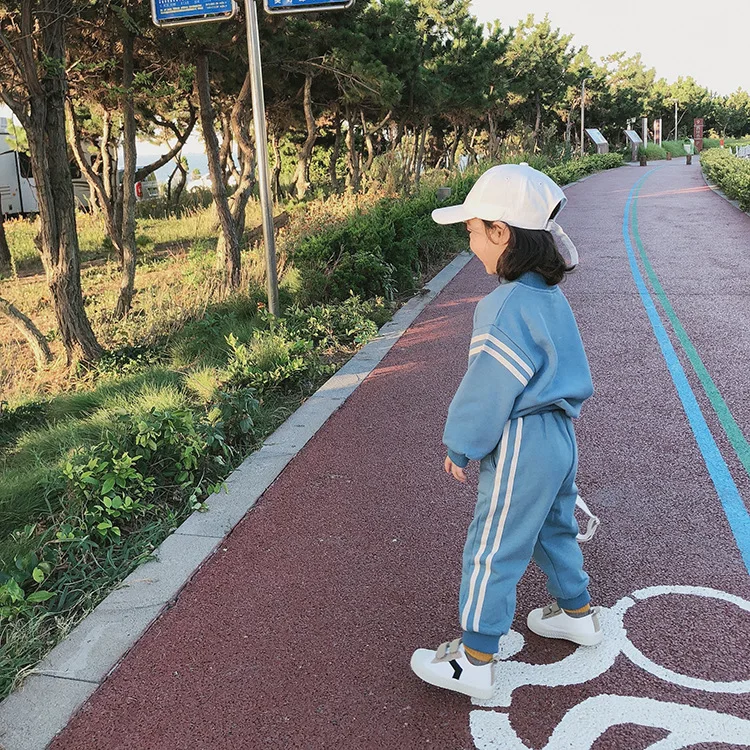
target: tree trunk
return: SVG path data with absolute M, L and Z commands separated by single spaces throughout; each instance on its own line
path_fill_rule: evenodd
M 228 199 L 228 203 L 238 240 L 241 246 L 244 232 L 246 208 L 252 191 L 255 185 L 255 147 L 249 132 L 248 125 L 252 117 L 250 112 L 252 93 L 250 73 L 248 71 L 241 90 L 236 100 L 229 117 L 229 127 L 228 136 L 231 142 L 236 142 L 239 148 L 240 172 L 236 167 L 230 154 L 229 162 L 232 166 L 232 172 L 237 180 L 237 186 L 235 192 Z M 224 255 L 224 237 L 219 237 L 217 245 L 217 254 Z
M 1 209 L 0 211 L 0 274 L 9 273 L 12 268 L 12 260 L 4 227 L 4 219 Z
M 282 167 L 282 160 L 280 146 L 280 134 L 275 126 L 271 130 L 271 138 L 274 155 L 274 163 L 271 181 L 272 192 L 274 200 L 278 203 L 282 199 L 280 182 L 280 178 Z
M 134 63 L 134 37 L 130 31 L 123 29 L 122 35 L 123 49 L 123 100 L 122 104 L 123 118 L 123 165 L 124 169 L 121 187 L 122 201 L 122 228 L 121 232 L 123 256 L 119 294 L 114 314 L 115 319 L 123 319 L 130 310 L 133 297 L 137 255 L 135 206 L 136 202 L 135 187 L 135 177 L 137 156 L 136 149 L 136 125 L 133 95 Z
M 415 186 L 418 188 L 420 184 L 422 168 L 424 159 L 426 137 L 429 129 L 427 122 L 425 122 L 422 127 L 418 143 L 418 147 L 415 166 Z
M 42 79 L 38 78 L 35 56 L 31 56 L 23 65 L 24 82 L 28 91 L 29 111 L 23 105 L 15 110 L 27 132 L 31 164 L 36 186 L 40 220 L 40 231 L 37 241 L 46 274 L 58 327 L 68 363 L 75 360 L 94 361 L 102 355 L 102 349 L 93 332 L 85 310 L 80 282 L 80 263 L 75 211 L 76 207 L 67 151 L 64 102 L 66 89 L 65 72 L 64 22 L 56 0 L 39 0 L 38 8 L 41 16 L 47 19 L 40 31 L 45 62 Z M 23 0 L 21 31 L 29 40 L 35 35 L 31 0 Z
M 403 138 L 404 132 L 404 126 L 402 122 L 400 122 L 395 125 L 395 129 L 392 128 L 392 134 L 391 151 L 394 152 L 397 150 L 400 145 Z
M 535 148 L 538 149 L 539 145 L 541 125 L 542 120 L 541 99 L 540 93 L 538 91 L 535 96 L 536 112 L 536 119 L 533 134 L 534 136 Z
M 224 290 L 240 288 L 240 250 L 239 239 L 229 205 L 220 162 L 219 144 L 214 125 L 215 120 L 211 101 L 208 60 L 206 52 L 198 56 L 196 64 L 196 86 L 200 107 L 200 117 L 212 186 L 212 194 L 218 217 L 223 241 L 222 248 L 217 243 L 217 268 L 224 271 Z
M 468 129 L 464 129 L 463 141 L 471 162 L 478 165 L 478 160 L 476 152 L 474 148 L 474 144 L 477 132 L 476 129 L 473 132 L 471 138 L 469 138 L 469 133 Z
M 175 160 L 175 167 L 173 171 L 170 175 L 167 182 L 167 205 L 178 206 L 181 196 L 183 190 L 187 181 L 187 170 L 184 165 L 182 156 L 178 156 Z M 177 183 L 174 183 L 174 179 L 177 174 L 180 174 Z
M 499 154 L 499 140 L 497 133 L 493 115 L 489 112 L 488 117 L 489 145 L 489 157 L 491 160 L 495 160 Z
M 249 124 L 251 120 L 252 92 L 252 79 L 249 71 L 244 80 L 243 86 L 232 110 L 230 120 L 230 127 L 234 140 L 238 143 L 241 168 L 239 173 L 237 189 L 230 200 L 230 207 L 235 223 L 238 238 L 242 238 L 244 233 L 246 209 L 250 196 L 256 184 L 255 167 L 256 154 L 255 145 L 249 131 Z
M 70 126 L 67 130 L 69 144 L 80 169 L 82 173 L 86 177 L 91 193 L 95 198 L 103 215 L 107 235 L 114 248 L 121 267 L 124 257 L 122 235 L 122 212 L 117 210 L 117 205 L 122 206 L 117 196 L 119 188 L 116 184 L 112 185 L 112 175 L 108 173 L 114 166 L 115 172 L 117 163 L 110 158 L 109 149 L 109 116 L 105 117 L 103 128 L 103 138 L 106 137 L 107 145 L 102 147 L 102 176 L 97 173 L 87 159 L 78 122 L 71 99 L 66 99 L 66 106 Z
M 360 109 L 360 116 L 363 128 L 363 132 L 365 141 L 365 145 L 367 153 L 367 158 L 362 170 L 364 174 L 368 173 L 374 161 L 375 156 L 375 152 L 373 138 L 373 132 L 368 128 L 364 112 Z
M 454 125 L 454 139 L 451 147 L 450 154 L 450 164 L 449 168 L 451 169 L 455 168 L 456 164 L 456 158 L 458 147 L 460 143 L 461 139 L 461 135 L 462 129 L 460 125 Z
M 32 350 L 37 364 L 37 368 L 42 369 L 51 361 L 52 357 L 46 340 L 39 330 L 28 317 L 22 313 L 10 302 L 0 297 L 0 314 L 4 315 L 18 330 L 24 337 Z
M 178 163 L 178 168 L 180 175 L 177 185 L 174 189 L 173 202 L 173 206 L 179 206 L 182 194 L 187 182 L 187 170 L 181 160 Z
M 340 193 L 340 184 L 338 179 L 337 168 L 338 160 L 340 155 L 342 136 L 340 115 L 336 111 L 335 120 L 335 134 L 334 143 L 329 163 L 329 174 L 333 192 Z
M 349 107 L 347 105 L 346 114 L 347 126 L 346 143 L 348 151 L 349 190 L 355 193 L 359 191 L 360 183 L 360 157 L 356 147 L 356 140 L 354 130 L 354 125 Z
M 310 165 L 313 149 L 318 135 L 318 131 L 312 108 L 311 90 L 313 78 L 312 73 L 307 73 L 305 78 L 303 102 L 307 133 L 306 139 L 298 153 L 298 161 L 295 176 L 295 182 L 297 198 L 304 198 L 310 186 Z

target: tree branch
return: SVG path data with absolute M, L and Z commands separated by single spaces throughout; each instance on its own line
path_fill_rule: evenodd
M 156 124 L 172 131 L 177 136 L 177 143 L 165 154 L 151 164 L 136 170 L 135 177 L 136 181 L 141 181 L 154 172 L 169 162 L 181 151 L 190 135 L 197 121 L 197 113 L 195 107 L 190 103 L 190 118 L 187 126 L 183 133 L 180 133 L 176 126 L 172 122 L 164 120 L 157 115 L 153 115 L 150 119 Z

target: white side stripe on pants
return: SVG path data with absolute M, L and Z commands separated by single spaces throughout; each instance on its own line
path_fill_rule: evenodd
M 478 633 L 480 625 L 480 619 L 488 582 L 490 576 L 492 561 L 500 546 L 506 521 L 510 507 L 515 478 L 518 464 L 523 428 L 523 418 L 518 418 L 514 449 L 502 512 L 499 520 L 494 543 L 490 555 L 485 559 L 483 579 L 480 588 L 473 623 L 473 631 Z
M 479 574 L 481 557 L 486 549 L 497 505 L 507 452 L 511 422 L 509 420 L 505 425 L 501 441 L 501 448 L 495 478 L 489 511 L 483 529 L 480 544 L 475 556 L 470 580 L 468 596 L 461 614 L 461 625 L 464 630 L 470 630 L 468 619 L 473 601 L 476 584 Z

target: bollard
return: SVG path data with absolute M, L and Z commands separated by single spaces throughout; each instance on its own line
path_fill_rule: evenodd
M 692 156 L 693 155 L 690 154 L 686 155 L 686 163 L 687 165 L 691 165 L 692 163 Z
M 640 158 L 640 166 L 644 167 L 647 166 L 647 159 L 646 155 L 641 155 Z
M 672 160 L 672 153 L 669 151 L 667 151 L 666 154 L 666 160 L 668 161 Z

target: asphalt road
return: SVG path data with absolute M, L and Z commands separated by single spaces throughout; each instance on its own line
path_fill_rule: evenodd
M 293 462 L 52 745 L 55 750 L 119 750 L 388 748 L 602 750 L 750 748 L 750 526 L 748 522 L 750 409 L 747 397 L 750 354 L 750 219 L 705 187 L 699 168 L 677 160 L 649 169 L 629 167 L 597 175 L 568 189 L 570 203 L 558 219 L 580 248 L 581 266 L 562 287 L 575 310 L 591 363 L 596 391 L 577 423 L 580 452 L 579 488 L 603 526 L 584 550 L 595 602 L 604 608 L 606 642 L 592 650 L 540 639 L 524 626 L 527 611 L 548 602 L 541 574 L 531 567 L 519 586 L 517 617 L 507 642 L 496 697 L 484 704 L 422 684 L 408 669 L 411 651 L 456 637 L 461 548 L 473 508 L 476 469 L 468 486 L 461 487 L 442 472 L 441 433 L 447 407 L 465 368 L 473 307 L 497 283 L 473 260 L 423 313 L 381 364 Z

